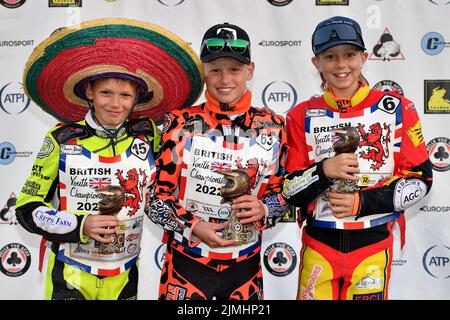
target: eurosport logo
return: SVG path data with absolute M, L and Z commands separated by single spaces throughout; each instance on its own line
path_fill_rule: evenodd
M 167 247 L 165 243 L 163 243 L 157 248 L 155 252 L 154 259 L 156 265 L 161 271 L 165 260 L 166 250 Z
M 450 278 L 450 247 L 442 245 L 434 245 L 426 250 L 423 256 L 422 261 L 423 266 L 425 270 L 428 274 L 434 278 L 445 279 Z
M 0 271 L 6 275 L 10 277 L 17 277 L 23 275 L 28 270 L 31 263 L 31 255 L 29 251 L 26 247 L 19 243 L 10 243 L 3 247 L 0 251 Z
M 446 171 L 450 169 L 450 139 L 445 137 L 437 137 L 428 142 L 426 147 L 428 152 L 429 157 L 432 165 L 432 168 L 437 171 Z
M 280 277 L 289 275 L 296 267 L 297 261 L 297 257 L 295 251 L 292 247 L 285 243 L 278 242 L 272 244 L 268 246 L 264 253 L 263 258 L 264 264 L 266 268 L 272 275 Z
M 0 0 L 0 4 L 5 7 L 8 8 L 12 9 L 17 8 L 23 5 L 26 1 L 27 0 Z
M 165 6 L 177 6 L 183 3 L 186 0 L 157 0 L 159 3 Z
M 445 42 L 444 38 L 440 33 L 434 32 L 430 32 L 426 34 L 422 37 L 421 43 L 421 47 L 423 51 L 429 55 L 433 55 L 431 56 L 437 55 L 442 52 L 445 47 L 450 47 L 450 43 L 449 42 Z
M 259 46 L 270 47 L 300 47 L 302 44 L 302 40 L 263 40 L 258 43 Z
M 263 89 L 262 96 L 263 105 L 272 109 L 278 113 L 283 113 L 287 112 L 295 106 L 297 102 L 297 93 L 294 87 L 289 83 L 285 81 L 274 81 L 270 83 Z
M 274 6 L 280 6 L 278 7 L 285 6 L 286 6 L 292 2 L 294 0 L 267 0 L 268 2 Z
M 30 104 L 30 100 L 24 92 L 22 83 L 17 82 L 10 82 L 0 88 L 0 108 L 6 113 L 12 115 L 17 115 L 22 113 L 28 108 Z
M 450 206 L 444 205 L 440 206 L 432 205 L 425 205 L 427 206 L 423 206 L 418 210 L 421 212 L 426 213 L 437 214 L 450 212 Z

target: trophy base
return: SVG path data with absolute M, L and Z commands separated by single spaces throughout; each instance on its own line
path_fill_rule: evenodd
M 242 233 L 224 232 L 222 238 L 226 240 L 233 240 L 237 242 L 239 244 L 244 244 L 250 242 L 250 239 L 251 241 L 253 237 L 253 233 L 251 232 Z

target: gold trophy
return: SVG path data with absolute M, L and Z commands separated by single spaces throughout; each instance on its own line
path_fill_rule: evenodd
M 333 140 L 334 141 L 332 146 L 334 150 L 336 155 L 343 153 L 355 153 L 359 145 L 360 140 L 360 136 L 358 131 L 356 127 L 348 126 L 346 127 L 330 130 L 334 133 Z M 338 192 L 351 193 L 359 190 L 358 181 L 336 179 L 333 188 Z
M 232 203 L 232 199 L 244 194 L 248 194 L 251 186 L 250 178 L 249 177 L 245 170 L 239 169 L 234 169 L 236 170 L 224 171 L 219 172 L 224 175 L 226 182 L 224 186 L 220 188 L 220 193 L 222 197 L 221 203 Z M 242 224 L 236 214 L 242 210 L 232 209 L 228 221 L 228 225 L 223 233 L 222 238 L 228 240 L 234 240 L 239 244 L 243 244 L 248 242 L 257 234 L 253 224 Z
M 123 206 L 125 201 L 125 194 L 119 186 L 107 186 L 102 188 L 96 189 L 96 193 L 97 192 L 103 195 L 103 197 L 98 204 L 99 214 L 104 215 L 113 215 L 115 216 L 119 213 Z M 104 254 L 108 254 L 116 252 L 119 252 L 124 243 L 124 230 L 121 230 L 120 225 L 116 229 L 116 234 L 107 234 L 103 236 L 106 239 L 113 239 L 112 243 L 99 243 L 99 253 Z

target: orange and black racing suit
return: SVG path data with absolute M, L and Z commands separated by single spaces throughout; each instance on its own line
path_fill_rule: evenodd
M 429 192 L 432 182 L 432 172 L 425 145 L 417 112 L 412 102 L 394 93 L 375 91 L 362 84 L 352 99 L 337 99 L 328 88 L 322 97 L 314 98 L 302 103 L 287 114 L 287 125 L 289 152 L 287 167 L 288 174 L 284 183 L 283 194 L 288 202 L 301 208 L 302 214 L 307 220 L 302 239 L 301 263 L 298 294 L 298 299 L 387 299 L 393 243 L 391 228 L 397 217 L 400 227 L 404 226 L 403 211 L 419 201 Z M 331 129 L 352 125 L 359 130 L 360 142 L 356 153 L 359 165 L 359 201 L 354 208 L 355 216 L 339 219 L 332 215 L 326 191 L 334 184 L 324 175 L 323 160 L 333 156 Z M 402 246 L 405 239 L 402 231 Z
M 162 272 L 159 295 L 159 299 L 262 299 L 262 272 L 260 263 L 261 229 L 273 226 L 283 215 L 287 205 L 281 195 L 282 182 L 286 155 L 286 138 L 283 117 L 263 114 L 256 109 L 250 106 L 251 94 L 248 90 L 236 104 L 225 109 L 236 108 L 245 111 L 234 118 L 219 112 L 219 102 L 206 93 L 207 103 L 173 111 L 166 116 L 162 139 L 162 148 L 156 162 L 159 169 L 154 187 L 154 193 L 149 212 L 149 218 L 164 228 L 168 237 L 166 257 Z M 191 234 L 196 223 L 200 220 L 217 223 L 225 222 L 230 214 L 230 205 L 226 203 L 222 204 L 219 190 L 224 184 L 225 180 L 219 170 L 240 168 L 252 173 L 252 186 L 251 193 L 263 202 L 267 215 L 252 240 L 246 244 L 223 248 L 211 248 Z

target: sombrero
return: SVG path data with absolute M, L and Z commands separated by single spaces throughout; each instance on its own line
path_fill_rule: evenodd
M 24 88 L 27 95 L 46 112 L 63 122 L 77 121 L 83 119 L 88 109 L 85 94 L 85 88 L 88 82 L 96 78 L 115 77 L 134 80 L 139 84 L 140 92 L 139 97 L 131 117 L 147 116 L 159 121 L 166 112 L 176 107 L 193 105 L 203 90 L 204 74 L 200 59 L 188 44 L 179 37 L 157 25 L 129 19 L 117 18 L 103 18 L 84 22 L 77 26 L 59 29 L 35 48 L 26 64 L 23 77 Z

